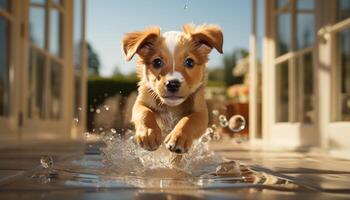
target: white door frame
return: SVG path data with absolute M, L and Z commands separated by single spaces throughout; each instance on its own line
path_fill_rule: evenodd
M 334 121 L 332 115 L 333 115 L 332 111 L 335 111 L 336 103 L 334 98 L 336 94 L 338 81 L 339 81 L 337 69 L 337 47 L 336 34 L 346 29 L 350 29 L 350 18 L 344 20 L 336 23 L 335 21 L 336 9 L 336 1 L 323 1 L 323 3 L 319 6 L 318 11 L 320 19 L 318 23 L 319 30 L 318 33 L 319 41 L 317 52 L 318 50 L 318 72 L 319 92 L 320 111 L 319 115 L 320 123 L 320 131 L 322 138 L 322 148 L 327 151 L 333 156 L 350 158 L 350 146 L 349 142 L 350 132 L 350 122 L 340 121 Z
M 264 55 L 263 56 L 263 89 L 263 136 L 264 140 L 268 141 L 268 145 L 278 146 L 288 148 L 297 148 L 318 145 L 319 141 L 317 139 L 317 125 L 318 121 L 317 116 L 312 124 L 306 124 L 299 122 L 276 122 L 276 104 L 277 106 L 276 97 L 276 65 L 282 62 L 288 61 L 293 65 L 297 56 L 306 52 L 306 51 L 313 52 L 313 48 L 311 48 L 295 52 L 290 52 L 276 58 L 275 54 L 276 54 L 275 44 L 276 40 L 276 24 L 275 1 L 266 0 L 266 16 L 265 25 L 266 35 L 263 42 Z M 295 81 L 295 77 L 290 75 L 294 73 L 293 67 L 289 67 L 289 85 L 293 85 L 291 81 Z M 289 103 L 289 115 L 297 115 L 294 113 L 295 109 L 293 101 Z M 296 24 L 292 22 L 291 32 L 296 32 Z M 296 14 L 295 8 L 292 6 L 291 20 Z M 294 96 L 295 88 L 290 88 L 289 96 Z M 317 100 L 314 108 L 314 112 L 318 113 L 317 109 Z M 317 88 L 315 79 L 314 81 L 314 90 Z M 296 42 L 294 37 L 292 37 L 292 44 Z M 292 97 L 291 99 L 296 99 Z
M 21 111 L 23 118 L 23 122 L 21 130 L 21 138 L 33 140 L 38 139 L 70 139 L 70 128 L 72 124 L 73 114 L 72 109 L 74 95 L 72 86 L 73 84 L 73 72 L 72 33 L 72 18 L 73 12 L 72 8 L 73 1 L 67 0 L 63 0 L 64 7 L 61 9 L 62 19 L 62 27 L 61 25 L 62 37 L 61 45 L 62 51 L 62 57 L 61 61 L 62 67 L 62 81 L 63 81 L 61 97 L 62 109 L 62 114 L 60 120 L 52 120 L 48 119 L 42 120 L 38 118 L 28 118 L 27 110 L 28 104 L 27 100 L 28 98 L 28 67 L 29 63 L 27 62 L 22 63 L 23 68 L 22 73 L 22 84 Z M 27 30 L 26 35 L 23 40 L 23 60 L 29 60 L 28 58 L 30 46 L 29 35 L 29 22 L 28 15 L 29 17 L 30 0 L 21 1 L 25 8 L 23 22 Z M 46 40 L 50 42 L 50 34 L 46 34 Z M 47 72 L 46 74 L 48 82 L 50 82 L 50 76 Z M 52 0 L 48 0 L 48 3 L 51 4 Z M 48 50 L 43 50 L 48 55 Z M 47 25 L 51 22 L 47 19 Z M 48 92 L 49 88 L 45 90 Z M 47 14 L 46 17 L 50 17 Z

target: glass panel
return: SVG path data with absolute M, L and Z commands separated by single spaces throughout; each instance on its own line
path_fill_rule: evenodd
M 61 56 L 61 16 L 60 12 L 55 9 L 51 11 L 51 17 L 50 22 L 51 20 L 50 27 L 50 52 L 55 55 L 59 57 Z
M 42 4 L 46 4 L 46 0 L 31 0 L 31 3 Z
M 9 35 L 10 37 L 9 30 L 9 22 L 3 18 L 0 18 L 0 116 L 8 116 L 9 112 L 10 105 L 10 96 L 9 77 Z
M 284 13 L 277 16 L 277 32 L 276 51 L 276 55 L 279 56 L 284 54 L 290 51 L 291 49 L 291 19 L 290 14 L 286 13 Z
M 336 120 L 345 121 L 350 121 L 350 29 L 341 32 L 340 35 L 338 43 L 340 52 L 339 59 L 341 59 L 337 62 L 341 65 L 337 68 L 340 70 L 339 76 L 340 74 L 340 95 L 339 93 L 340 113 L 339 118 Z
M 280 8 L 286 6 L 288 4 L 288 0 L 276 0 L 276 8 Z M 260 1 L 262 0 L 258 0 Z
M 60 0 L 53 0 L 53 4 L 54 3 L 58 5 L 61 5 L 62 3 L 62 1 Z M 77 0 L 75 0 L 75 1 L 76 1 Z
M 350 0 L 338 0 L 338 4 L 337 15 L 338 13 L 337 20 L 340 21 L 341 21 L 345 19 L 350 18 Z
M 315 115 L 314 110 L 314 106 L 313 108 L 314 103 L 313 86 L 314 86 L 313 69 L 312 52 L 310 52 L 297 58 L 297 72 L 298 74 L 296 78 L 299 79 L 299 84 L 297 84 L 297 95 L 299 99 L 297 102 L 298 102 L 298 111 L 299 121 L 306 123 L 310 123 L 314 122 Z
M 9 0 L 0 0 L 0 8 L 5 10 L 9 10 L 9 2 L 10 4 Z
M 297 16 L 297 41 L 298 49 L 301 49 L 309 47 L 313 44 L 314 40 L 314 25 L 314 15 L 312 14 L 304 14 L 299 13 Z
M 51 64 L 51 81 L 50 86 L 51 84 L 50 92 L 51 90 L 51 99 L 50 118 L 53 119 L 58 119 L 61 117 L 62 105 L 62 67 L 59 63 L 53 62 Z
M 28 98 L 29 96 L 28 105 L 28 117 L 39 117 L 43 119 L 45 118 L 45 83 L 45 56 L 39 52 L 34 50 L 35 49 L 31 49 L 30 53 L 30 57 L 29 62 L 30 60 L 29 69 L 29 75 L 28 79 L 29 83 Z
M 276 121 L 279 122 L 288 122 L 289 116 L 288 118 L 289 112 L 289 80 L 288 61 L 285 62 L 276 66 Z
M 40 48 L 45 48 L 45 11 L 43 8 L 37 7 L 33 7 L 33 5 L 30 9 L 30 39 L 32 43 L 33 43 Z
M 311 10 L 309 9 L 314 9 L 314 0 L 298 0 L 297 3 L 297 9 L 306 9 Z

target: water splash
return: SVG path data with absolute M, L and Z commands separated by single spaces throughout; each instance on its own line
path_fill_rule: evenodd
M 46 169 L 50 169 L 52 168 L 54 164 L 53 159 L 52 157 L 48 155 L 45 155 L 41 157 L 40 162 L 41 166 Z
M 220 158 L 211 151 L 209 149 L 208 141 L 212 140 L 209 133 L 204 134 L 199 140 L 195 141 L 188 153 L 180 155 L 170 152 L 163 143 L 156 151 L 148 151 L 141 148 L 133 139 L 134 131 L 127 130 L 122 134 L 116 134 L 111 132 L 102 137 L 106 145 L 105 147 L 101 149 L 104 159 L 104 163 L 113 166 L 115 169 L 129 171 L 134 168 L 133 173 L 142 172 L 145 170 L 149 170 L 162 168 L 173 169 L 184 171 L 187 173 L 197 173 L 204 169 L 200 169 L 205 165 L 204 163 L 220 163 Z
M 234 132 L 238 132 L 244 129 L 246 125 L 246 122 L 244 117 L 240 115 L 235 115 L 231 117 L 228 122 L 228 126 L 230 130 Z

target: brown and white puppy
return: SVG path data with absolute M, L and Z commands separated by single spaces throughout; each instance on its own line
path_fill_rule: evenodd
M 126 61 L 131 60 L 136 53 L 140 58 L 137 64 L 137 73 L 140 79 L 138 91 L 139 93 L 132 112 L 132 120 L 135 125 L 136 131 L 136 139 L 140 146 L 151 151 L 156 150 L 161 144 L 165 137 L 164 143 L 169 150 L 176 153 L 184 153 L 188 151 L 194 139 L 198 138 L 204 133 L 208 123 L 208 114 L 204 91 L 204 87 L 206 83 L 206 64 L 208 60 L 208 55 L 213 47 L 222 54 L 223 38 L 223 34 L 219 27 L 215 25 L 203 25 L 195 27 L 194 25 L 184 25 L 182 31 L 171 31 L 161 34 L 160 28 L 156 27 L 149 28 L 142 31 L 127 33 L 123 40 L 123 49 L 126 55 Z

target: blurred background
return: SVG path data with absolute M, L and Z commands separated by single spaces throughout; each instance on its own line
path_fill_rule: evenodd
M 183 24 L 188 23 L 200 24 L 205 23 L 219 24 L 224 33 L 224 54 L 211 53 L 208 65 L 208 83 L 206 89 L 206 97 L 210 113 L 210 124 L 219 124 L 215 112 L 225 115 L 228 119 L 236 113 L 246 117 L 247 126 L 240 134 L 242 139 L 253 146 L 262 147 L 266 146 L 287 147 L 300 149 L 319 148 L 332 154 L 350 157 L 350 145 L 347 141 L 350 133 L 350 0 L 223 0 L 219 1 L 203 0 L 156 0 L 148 1 L 134 0 L 126 1 L 104 0 L 0 0 L 0 143 L 11 146 L 11 142 L 39 140 L 82 140 L 84 132 L 92 132 L 97 134 L 112 128 L 121 132 L 131 128 L 130 119 L 131 109 L 137 93 L 137 78 L 135 74 L 135 59 L 129 63 L 125 63 L 121 46 L 122 34 L 155 25 L 160 26 L 162 31 L 180 30 Z M 219 132 L 226 138 L 236 137 L 235 133 L 226 128 L 222 128 Z

